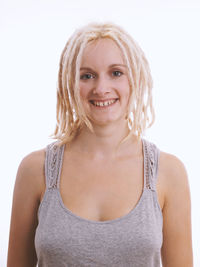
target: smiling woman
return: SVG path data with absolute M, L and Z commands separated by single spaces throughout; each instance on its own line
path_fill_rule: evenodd
M 127 110 L 128 102 L 130 95 L 130 89 L 128 76 L 125 67 L 123 67 L 124 61 L 121 51 L 112 39 L 105 38 L 89 44 L 84 50 L 81 63 L 80 73 L 81 77 L 79 85 L 80 87 L 80 93 L 81 99 L 86 116 L 91 120 L 94 128 L 97 125 L 106 125 L 109 123 L 114 123 L 118 122 L 119 127 L 124 125 Z M 92 66 L 92 69 L 87 67 L 84 66 Z M 102 57 L 102 55 L 106 55 L 106 57 Z
M 8 267 L 45 266 L 51 267 L 74 266 L 159 267 L 162 259 L 162 267 L 192 267 L 191 217 L 190 196 L 187 173 L 183 164 L 177 157 L 162 151 L 155 145 L 142 137 L 146 129 L 152 125 L 155 118 L 152 100 L 152 80 L 148 63 L 141 49 L 132 38 L 120 27 L 111 23 L 100 24 L 92 23 L 76 31 L 68 41 L 61 55 L 57 91 L 57 123 L 53 138 L 58 140 L 49 144 L 43 149 L 31 153 L 23 159 L 18 169 L 14 191 L 8 254 Z
M 90 24 L 76 31 L 67 43 L 61 56 L 60 63 L 58 92 L 57 115 L 58 122 L 54 134 L 54 138 L 61 140 L 60 145 L 71 141 L 85 124 L 93 133 L 93 125 L 86 114 L 81 97 L 82 87 L 87 88 L 93 86 L 97 86 L 96 90 L 110 90 L 104 87 L 103 82 L 107 83 L 109 77 L 109 84 L 111 80 L 122 87 L 125 86 L 122 90 L 129 90 L 130 95 L 127 104 L 126 117 L 131 131 L 122 142 L 126 141 L 133 133 L 139 138 L 144 133 L 145 129 L 151 126 L 155 119 L 154 110 L 152 102 L 152 79 L 149 66 L 143 51 L 132 37 L 120 27 L 111 23 L 105 24 Z M 118 97 L 116 92 L 111 92 L 109 97 Z M 103 62 L 102 55 L 106 55 L 105 58 L 107 62 Z M 116 105 L 124 103 L 119 100 Z M 107 68 L 107 76 L 105 76 L 105 68 Z M 64 108 L 67 104 L 67 114 Z M 104 67 L 104 74 L 102 70 Z

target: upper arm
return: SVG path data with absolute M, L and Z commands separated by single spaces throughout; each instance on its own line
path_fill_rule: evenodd
M 162 261 L 163 267 L 193 267 L 192 237 L 191 224 L 191 205 L 190 192 L 188 178 L 186 170 L 184 164 L 176 157 L 170 154 L 164 153 L 165 154 L 162 158 L 165 163 L 163 163 L 163 171 L 165 175 L 165 199 L 163 211 L 163 243 L 161 251 Z
M 43 167 L 44 155 L 45 153 L 43 149 L 39 151 L 33 152 L 25 157 L 21 162 L 18 168 L 14 189 L 10 227 L 9 243 L 8 248 L 7 266 L 11 267 L 15 266 L 26 267 L 36 266 L 37 260 L 34 244 L 35 230 L 37 226 L 37 213 L 40 201 L 41 188 L 44 181 L 43 177 L 44 175 Z

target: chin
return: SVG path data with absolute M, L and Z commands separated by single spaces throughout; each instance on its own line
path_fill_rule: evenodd
M 124 118 L 120 117 L 115 117 L 107 119 L 103 119 L 91 118 L 91 117 L 89 118 L 92 124 L 97 125 L 106 126 L 110 125 L 114 123 L 118 123 L 121 122 L 121 123 L 126 121 L 125 118 L 125 116 L 122 117 Z

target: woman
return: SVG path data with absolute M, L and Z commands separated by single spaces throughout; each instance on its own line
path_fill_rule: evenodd
M 61 56 L 57 92 L 57 124 L 54 135 L 56 141 L 50 144 L 44 149 L 30 153 L 22 160 L 17 173 L 13 199 L 8 256 L 8 267 L 38 266 L 114 266 L 155 267 L 160 266 L 160 259 L 164 267 L 193 267 L 191 228 L 191 211 L 190 194 L 187 175 L 184 165 L 176 156 L 160 151 L 157 146 L 142 137 L 146 129 L 152 125 L 155 117 L 152 102 L 152 80 L 148 63 L 143 52 L 136 42 L 120 27 L 111 23 L 107 24 L 97 24 L 93 23 L 77 30 L 68 41 Z

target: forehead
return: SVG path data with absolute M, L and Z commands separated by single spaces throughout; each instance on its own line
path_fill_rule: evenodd
M 87 44 L 83 52 L 82 59 L 82 63 L 88 63 L 88 64 L 96 62 L 107 63 L 111 64 L 124 63 L 124 59 L 122 51 L 116 43 L 116 42 L 111 39 L 107 38 L 101 38 L 103 39 L 96 40 L 91 42 Z

